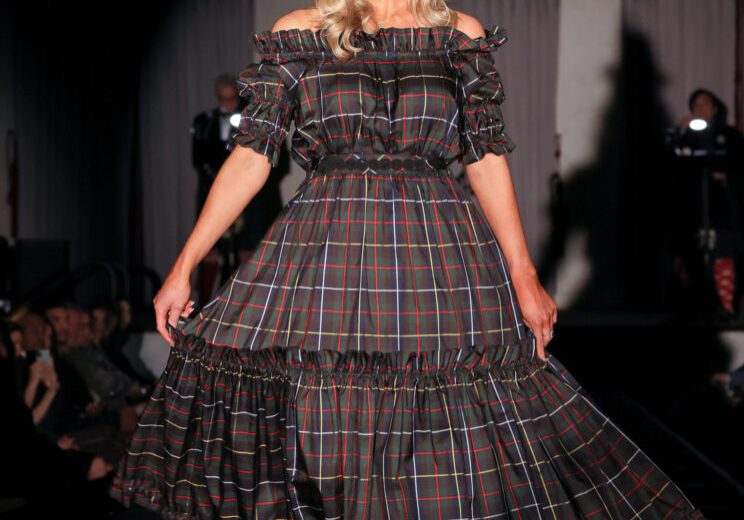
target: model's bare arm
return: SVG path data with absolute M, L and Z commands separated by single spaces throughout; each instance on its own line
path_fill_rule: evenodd
M 524 322 L 535 334 L 539 358 L 545 359 L 544 347 L 551 340 L 551 332 L 557 319 L 557 306 L 541 285 L 534 265 L 528 252 L 517 201 L 508 164 L 504 155 L 486 153 L 482 160 L 466 165 L 466 173 L 474 193 L 505 256 Z
M 184 276 L 188 278 L 195 267 L 211 249 L 219 238 L 238 217 L 242 211 L 263 186 L 267 180 L 271 169 L 268 158 L 248 147 L 236 146 L 216 176 L 196 224 L 181 253 L 173 266 L 173 270 L 177 276 Z M 273 24 L 272 31 L 276 31 L 305 25 L 308 9 L 297 9 L 282 16 Z
M 157 330 L 169 344 L 173 344 L 165 323 L 175 327 L 179 316 L 187 316 L 193 311 L 193 301 L 189 300 L 190 292 L 190 274 L 229 227 L 238 217 L 247 205 L 266 183 L 271 169 L 269 158 L 247 146 L 236 145 L 216 175 L 196 223 L 185 244 L 168 274 L 161 288 L 154 299 Z M 302 10 L 297 10 L 283 16 L 276 21 L 272 31 L 293 27 L 302 16 Z
M 557 319 L 557 305 L 540 284 L 535 266 L 530 257 L 524 233 L 516 195 L 509 166 L 505 154 L 486 153 L 482 159 L 476 162 L 466 165 L 466 174 L 480 206 L 504 254 L 525 324 L 532 330 L 535 335 L 539 357 L 545 358 L 544 347 L 550 340 L 553 325 Z M 475 17 L 460 13 L 458 28 L 473 38 L 486 37 L 484 27 Z
M 481 160 L 466 166 L 466 172 L 469 182 L 488 221 L 504 253 L 510 272 L 515 276 L 534 276 L 537 272 L 529 253 L 524 233 L 515 192 L 508 163 L 505 156 L 488 153 Z
M 189 301 L 190 291 L 190 275 L 194 269 L 263 186 L 267 180 L 271 168 L 268 158 L 248 147 L 237 145 L 223 164 L 213 182 L 197 221 L 185 244 L 153 301 L 155 309 L 157 329 L 170 345 L 174 344 L 166 327 L 166 321 L 175 328 L 179 315 L 187 316 L 193 311 L 193 301 Z
M 232 151 L 220 169 L 211 187 L 203 207 L 194 227 L 172 269 L 174 275 L 188 278 L 194 269 L 229 227 L 239 216 L 247 205 L 266 183 L 270 170 L 268 158 L 250 148 L 238 145 Z

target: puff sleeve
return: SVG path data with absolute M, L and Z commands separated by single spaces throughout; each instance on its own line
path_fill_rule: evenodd
M 506 131 L 500 104 L 506 99 L 500 73 L 496 67 L 493 53 L 508 40 L 504 27 L 496 25 L 486 32 L 485 38 L 477 38 L 465 43 L 459 50 L 458 72 L 460 83 L 458 90 L 458 100 L 461 108 L 460 129 L 460 141 L 463 164 L 469 164 L 480 160 L 489 152 L 499 155 L 514 150 L 516 145 Z
M 232 134 L 228 143 L 228 149 L 233 150 L 237 145 L 249 147 L 266 156 L 272 166 L 277 166 L 283 140 L 289 130 L 297 103 L 297 88 L 305 68 L 304 62 L 297 57 L 280 54 L 262 54 L 260 61 L 250 64 L 238 73 L 237 83 L 240 96 L 247 102 L 241 112 L 239 127 Z

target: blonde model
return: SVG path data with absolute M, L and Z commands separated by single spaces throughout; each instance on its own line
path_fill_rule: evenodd
M 154 302 L 159 330 L 173 348 L 109 493 L 126 505 L 137 503 L 163 513 L 166 518 L 211 519 L 638 519 L 703 518 L 678 487 L 602 412 L 555 356 L 546 352 L 557 317 L 556 304 L 541 286 L 526 246 L 506 155 L 516 149 L 502 118 L 503 87 L 495 53 L 506 41 L 506 29 L 450 8 L 444 0 L 324 0 L 281 17 L 271 29 L 252 35 L 261 59 L 241 71 L 238 84 L 247 102 L 229 157 L 213 185 L 200 218 Z M 254 253 L 191 320 L 189 273 L 267 179 L 293 122 L 292 158 L 306 169 L 306 176 Z M 475 205 L 452 174 L 462 164 L 480 205 Z

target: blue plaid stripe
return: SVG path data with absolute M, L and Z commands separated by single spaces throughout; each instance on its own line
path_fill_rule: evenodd
M 242 93 L 250 100 L 231 145 L 250 146 L 275 164 L 279 145 L 294 120 L 293 158 L 307 168 L 308 174 L 255 251 L 194 318 L 169 329 L 176 343 L 142 417 L 108 493 L 125 505 L 138 503 L 172 518 L 430 519 L 571 518 L 704 518 L 672 481 L 602 412 L 563 365 L 549 352 L 546 361 L 537 357 L 534 338 L 523 322 L 502 252 L 482 212 L 453 177 L 449 165 L 457 157 L 467 163 L 512 149 L 499 109 L 504 92 L 491 53 L 505 41 L 503 29 L 495 25 L 486 38 L 472 39 L 452 28 L 384 29 L 372 35 L 354 34 L 363 50 L 351 64 L 335 61 L 317 32 L 301 30 L 256 33 L 255 38 L 263 59 L 241 73 Z

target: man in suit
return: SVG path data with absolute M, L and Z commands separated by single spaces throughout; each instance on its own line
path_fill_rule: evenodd
M 730 320 L 741 316 L 740 300 L 743 293 L 741 269 L 744 264 L 744 211 L 741 206 L 744 201 L 744 136 L 734 127 L 727 124 L 727 107 L 712 91 L 700 87 L 691 94 L 688 101 L 690 113 L 679 123 L 680 133 L 676 144 L 681 156 L 675 160 L 675 184 L 671 193 L 675 209 L 674 244 L 678 253 L 675 263 L 676 270 L 687 283 L 690 278 L 699 278 L 694 285 L 698 287 L 690 301 L 702 305 L 704 313 L 715 319 Z M 689 125 L 693 119 L 705 120 L 707 127 L 693 131 Z M 709 256 L 709 262 L 702 263 L 701 252 Z
M 199 298 L 205 303 L 211 295 L 252 252 L 263 237 L 281 208 L 277 176 L 272 172 L 266 184 L 247 206 L 242 214 L 217 242 L 214 249 L 207 254 L 199 267 Z M 240 114 L 246 102 L 239 94 L 236 76 L 229 74 L 221 74 L 216 79 L 214 85 L 217 106 L 199 113 L 194 117 L 191 129 L 192 139 L 192 163 L 197 172 L 198 182 L 196 205 L 197 217 L 201 210 L 213 181 L 222 165 L 230 153 L 227 146 L 230 138 L 238 126 Z

